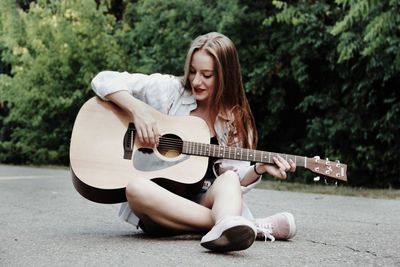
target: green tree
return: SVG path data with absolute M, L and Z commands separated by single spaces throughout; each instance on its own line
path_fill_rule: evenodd
M 352 148 L 357 162 L 353 167 L 357 169 L 356 174 L 375 177 L 372 183 L 379 186 L 400 186 L 399 172 L 400 168 L 397 162 L 400 145 L 396 138 L 400 133 L 400 96 L 398 88 L 400 80 L 400 27 L 400 2 L 395 0 L 375 1 L 360 0 L 356 1 L 341 0 L 336 2 L 347 12 L 337 22 L 330 32 L 339 38 L 337 49 L 339 56 L 338 63 L 346 66 L 348 71 L 343 74 L 347 76 L 341 86 L 341 90 L 349 95 L 345 101 L 358 116 L 354 116 L 350 119 Z
M 333 70 L 336 63 L 335 54 L 335 40 L 328 30 L 337 17 L 334 6 L 328 2 L 304 1 L 296 1 L 291 4 L 281 1 L 273 1 L 260 9 L 261 1 L 255 3 L 251 2 L 247 5 L 252 9 L 252 20 L 255 16 L 258 21 L 249 21 L 258 25 L 258 34 L 248 33 L 253 36 L 253 48 L 255 52 L 244 58 L 256 57 L 249 60 L 253 64 L 245 64 L 245 68 L 249 71 L 247 78 L 247 88 L 252 91 L 251 98 L 259 126 L 261 139 L 260 146 L 269 150 L 310 156 L 317 155 L 332 159 L 344 159 L 344 145 L 334 135 L 340 132 L 341 125 L 336 122 L 336 112 L 341 112 L 340 97 L 336 89 L 339 83 Z M 319 118 L 324 118 L 332 124 L 329 128 L 323 128 L 316 131 L 318 138 L 310 135 L 313 131 L 313 126 Z M 295 174 L 297 180 L 311 181 L 312 175 Z M 265 10 L 269 10 L 265 16 Z
M 212 31 L 217 31 L 225 33 L 232 30 L 231 29 L 235 23 L 235 18 L 242 15 L 243 10 L 236 1 L 227 0 L 217 1 L 191 0 L 164 1 L 154 0 L 139 0 L 133 4 L 128 2 L 120 30 L 117 32 L 120 42 L 127 52 L 131 61 L 131 71 L 148 73 L 155 72 L 168 73 L 178 75 L 183 75 L 183 68 L 186 52 L 190 45 L 190 41 L 195 37 L 201 34 Z
M 277 79 L 284 83 L 285 88 L 300 89 L 300 101 L 294 110 L 305 115 L 306 121 L 306 133 L 302 140 L 304 149 L 314 153 L 321 152 L 323 157 L 342 159 L 349 164 L 350 183 L 354 185 L 385 186 L 400 186 L 399 167 L 395 162 L 398 156 L 399 146 L 394 139 L 399 133 L 399 95 L 396 85 L 399 81 L 399 35 L 398 20 L 400 19 L 397 1 L 361 1 L 337 1 L 339 5 L 327 2 L 301 1 L 290 4 L 282 1 L 273 1 L 279 12 L 265 19 L 265 24 L 277 39 L 275 54 L 282 65 Z M 291 107 L 286 107 L 285 112 L 289 111 Z M 278 145 L 283 144 L 281 139 Z
M 349 184 L 380 187 L 400 187 L 399 168 L 396 161 L 400 153 L 400 143 L 396 141 L 400 128 L 399 73 L 400 65 L 399 4 L 397 0 L 278 1 L 244 0 L 230 1 L 188 0 L 167 1 L 157 0 L 78 0 L 58 1 L 5 0 L 0 3 L 0 161 L 18 163 L 68 163 L 68 151 L 70 132 L 78 109 L 91 94 L 89 82 L 98 71 L 108 69 L 147 73 L 158 72 L 182 75 L 185 55 L 192 39 L 200 34 L 212 31 L 219 31 L 229 36 L 236 44 L 240 57 L 245 85 L 260 134 L 259 148 L 264 150 L 340 159 L 349 164 Z M 311 176 L 295 173 L 295 180 L 311 181 Z
M 6 103 L 9 113 L 2 121 L 0 148 L 0 161 L 18 163 L 44 163 L 51 164 L 68 162 L 69 140 L 74 117 L 84 100 L 88 98 L 90 90 L 88 81 L 101 69 L 111 68 L 116 69 L 123 68 L 123 58 L 118 45 L 112 35 L 114 28 L 114 17 L 104 15 L 106 9 L 101 5 L 97 8 L 95 2 L 90 0 L 80 1 L 40 1 L 31 4 L 27 11 L 18 8 L 11 0 L 1 2 L 0 9 L 2 25 L 0 44 L 2 48 L 2 61 L 12 65 L 11 73 L 0 75 L 0 82 L 1 102 Z

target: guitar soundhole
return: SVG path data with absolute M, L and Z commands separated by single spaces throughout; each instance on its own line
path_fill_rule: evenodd
M 177 136 L 173 134 L 167 134 L 160 137 L 160 142 L 158 147 L 157 148 L 158 152 L 162 155 L 168 158 L 173 158 L 179 156 L 182 152 L 182 147 L 183 141 Z

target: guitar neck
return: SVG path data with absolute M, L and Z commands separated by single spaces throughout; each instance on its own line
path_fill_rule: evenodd
M 306 157 L 286 154 L 278 153 L 256 150 L 246 149 L 234 147 L 230 147 L 217 145 L 183 141 L 182 152 L 183 154 L 211 157 L 229 159 L 247 161 L 257 162 L 264 163 L 274 163 L 272 158 L 279 156 L 283 157 L 287 161 L 291 159 L 298 166 L 302 167 L 306 167 L 307 159 Z

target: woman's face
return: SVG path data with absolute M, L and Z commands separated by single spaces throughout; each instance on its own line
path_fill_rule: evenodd
M 190 67 L 189 74 L 189 79 L 193 95 L 197 102 L 208 101 L 211 96 L 213 91 L 215 87 L 216 79 L 216 73 L 214 69 L 214 60 L 206 51 L 202 50 L 198 50 L 193 54 Z

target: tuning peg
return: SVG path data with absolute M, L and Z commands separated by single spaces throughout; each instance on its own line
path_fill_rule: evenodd
M 314 156 L 314 159 L 320 159 L 320 156 Z
M 316 182 L 320 181 L 320 176 L 315 176 L 317 177 L 314 177 L 313 181 Z
M 339 169 L 340 165 L 340 161 L 338 160 L 336 160 L 336 167 L 338 167 Z

